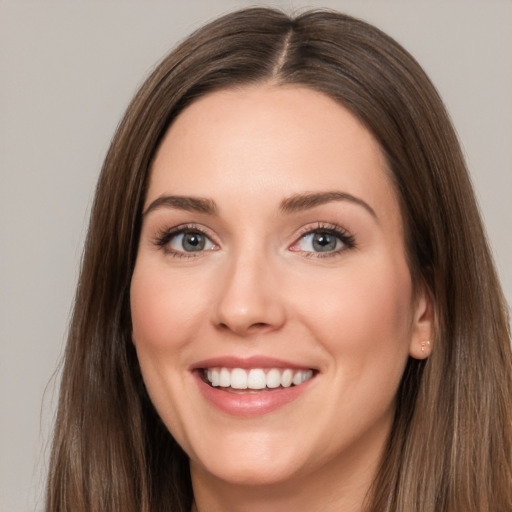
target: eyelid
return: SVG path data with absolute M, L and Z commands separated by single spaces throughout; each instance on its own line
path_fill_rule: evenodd
M 196 224 L 183 224 L 170 228 L 165 228 L 158 230 L 153 240 L 153 244 L 171 256 L 187 258 L 197 258 L 212 250 L 216 250 L 219 246 L 211 235 L 208 230 Z M 168 247 L 169 242 L 175 237 L 186 233 L 198 233 L 205 237 L 213 244 L 214 248 L 212 249 L 207 249 L 195 252 L 181 251 Z
M 313 257 L 322 258 L 336 256 L 350 249 L 357 247 L 355 237 L 346 229 L 336 224 L 318 222 L 314 225 L 309 225 L 304 227 L 300 230 L 293 243 L 289 246 L 289 250 L 300 253 L 306 257 Z M 328 233 L 338 238 L 343 245 L 341 248 L 331 251 L 322 252 L 312 251 L 306 251 L 298 249 L 293 249 L 293 247 L 298 245 L 301 240 L 308 235 L 314 234 L 316 233 Z
M 321 222 L 305 225 L 298 233 L 293 243 L 287 248 L 293 252 L 301 253 L 305 257 L 310 257 L 323 258 L 337 255 L 350 249 L 357 247 L 355 237 L 346 229 L 336 224 Z M 164 250 L 166 254 L 177 257 L 192 258 L 200 257 L 211 251 L 219 249 L 220 245 L 215 239 L 216 237 L 211 234 L 209 229 L 197 224 L 190 223 L 186 223 L 169 228 L 165 227 L 157 231 L 153 239 L 153 244 L 160 249 Z M 330 234 L 338 238 L 342 242 L 342 247 L 338 249 L 324 252 L 318 251 L 306 251 L 293 248 L 307 235 L 324 232 Z M 214 248 L 206 249 L 197 252 L 191 251 L 182 251 L 169 248 L 168 244 L 174 237 L 184 233 L 198 233 L 205 237 L 213 244 Z

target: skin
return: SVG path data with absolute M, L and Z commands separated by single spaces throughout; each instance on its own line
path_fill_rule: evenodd
M 196 511 L 360 511 L 391 428 L 396 392 L 408 357 L 427 357 L 430 346 L 423 353 L 420 344 L 431 337 L 432 309 L 426 294 L 413 288 L 404 248 L 402 218 L 383 155 L 375 139 L 346 109 L 325 95 L 305 88 L 266 84 L 212 93 L 200 99 L 183 111 L 167 132 L 152 167 L 138 254 L 131 286 L 133 336 L 147 390 L 164 423 L 190 457 Z M 246 417 L 234 416 L 214 408 L 200 392 L 189 367 L 198 361 L 226 355 L 241 357 L 262 355 L 292 362 L 318 372 L 298 398 L 270 413 Z M 303 234 L 320 226 L 338 226 L 355 240 L 354 248 L 340 242 L 331 253 L 318 253 Z M 185 252 L 177 235 L 163 247 L 156 242 L 164 231 L 184 224 L 200 228 L 208 237 L 204 251 Z M 295 211 L 281 212 L 282 201 L 296 194 L 338 191 L 357 199 L 333 200 Z M 167 205 L 149 206 L 164 195 L 210 198 L 217 205 L 215 214 L 186 210 Z

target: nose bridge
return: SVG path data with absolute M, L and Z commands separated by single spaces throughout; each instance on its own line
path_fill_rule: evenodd
M 227 261 L 222 283 L 219 289 L 215 311 L 215 323 L 238 334 L 245 335 L 258 331 L 278 329 L 284 321 L 284 305 L 281 300 L 281 296 L 277 288 L 277 272 L 273 260 L 262 247 L 254 248 L 247 247 L 232 253 Z

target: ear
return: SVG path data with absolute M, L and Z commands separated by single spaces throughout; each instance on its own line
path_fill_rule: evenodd
M 433 346 L 434 323 L 435 317 L 433 299 L 425 286 L 421 286 L 416 298 L 414 311 L 413 322 L 411 329 L 411 339 L 409 349 L 409 355 L 416 359 L 425 359 L 430 356 Z

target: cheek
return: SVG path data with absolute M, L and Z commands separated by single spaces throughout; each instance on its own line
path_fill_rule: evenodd
M 205 311 L 208 307 L 207 283 L 202 279 L 194 278 L 184 273 L 170 273 L 162 266 L 147 264 L 141 262 L 136 265 L 132 279 L 130 295 L 133 330 L 133 339 L 139 352 L 143 350 L 154 351 L 174 351 L 193 337 L 200 324 L 197 320 L 204 315 Z
M 183 371 L 190 363 L 190 340 L 197 338 L 200 325 L 199 318 L 204 316 L 207 302 L 200 299 L 206 295 L 206 291 L 198 286 L 198 282 L 206 284 L 203 280 L 187 278 L 186 274 L 170 273 L 166 266 L 141 257 L 137 262 L 131 281 L 130 298 L 133 330 L 132 335 L 146 388 L 153 404 L 169 430 L 179 439 L 183 439 L 186 431 L 182 420 L 176 413 L 183 405 L 189 392 L 187 385 L 188 372 Z
M 396 262 L 384 261 L 380 264 L 363 265 L 351 267 L 311 284 L 308 294 L 295 294 L 298 309 L 302 310 L 303 320 L 316 335 L 318 340 L 339 364 L 352 364 L 354 373 L 360 371 L 360 367 L 370 364 L 379 364 L 381 368 L 388 368 L 395 373 L 401 373 L 408 351 L 411 321 L 412 287 L 409 271 L 406 262 Z M 306 303 L 302 298 L 306 295 L 310 298 Z

